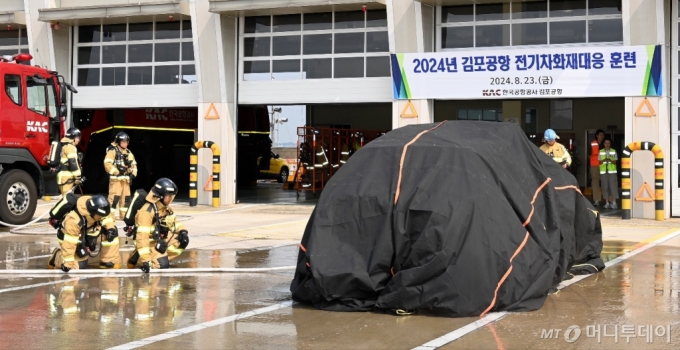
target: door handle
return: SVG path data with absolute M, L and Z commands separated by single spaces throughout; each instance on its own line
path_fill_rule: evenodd
M 35 138 L 35 134 L 29 133 L 31 134 L 27 134 L 26 137 L 27 138 Z

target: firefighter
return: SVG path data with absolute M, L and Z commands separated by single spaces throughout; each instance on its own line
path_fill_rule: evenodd
M 138 211 L 135 216 L 135 249 L 127 262 L 128 268 L 140 267 L 144 272 L 148 273 L 150 269 L 169 268 L 169 262 L 181 254 L 189 242 L 188 232 L 183 225 L 177 221 L 176 216 L 170 206 L 178 191 L 176 184 L 168 178 L 161 178 L 155 184 L 146 198 L 146 202 Z
M 62 146 L 60 158 L 60 163 L 57 175 L 57 182 L 60 192 L 62 195 L 70 191 L 70 190 L 81 182 L 81 167 L 79 163 L 78 152 L 76 146 L 81 141 L 81 130 L 72 127 L 67 130 L 65 137 L 61 139 Z
M 545 144 L 541 145 L 540 149 L 545 153 L 552 157 L 557 163 L 561 164 L 564 169 L 571 165 L 572 160 L 570 155 L 566 148 L 561 144 L 555 141 L 559 138 L 553 129 L 547 129 L 544 134 L 544 138 Z
M 119 218 L 122 219 L 125 215 L 130 204 L 131 199 L 130 190 L 130 183 L 137 175 L 137 163 L 132 153 L 128 148 L 130 137 L 124 132 L 119 132 L 115 137 L 114 141 L 107 149 L 107 153 L 103 163 L 106 171 L 110 176 L 108 201 L 112 204 L 113 217 L 120 206 L 120 213 Z
M 59 268 L 65 272 L 74 269 L 87 269 L 89 252 L 95 250 L 98 243 L 101 242 L 100 261 L 99 268 L 112 268 L 116 269 L 120 267 L 120 259 L 118 235 L 113 219 L 110 215 L 110 203 L 101 195 L 83 196 L 78 199 L 75 209 L 67 213 L 61 223 L 57 235 L 61 248 L 55 248 L 48 262 L 48 269 Z M 101 239 L 105 235 L 105 242 Z

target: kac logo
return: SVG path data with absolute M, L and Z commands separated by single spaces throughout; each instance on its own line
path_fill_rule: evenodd
M 486 89 L 482 91 L 482 95 L 485 96 L 501 96 L 500 89 L 495 89 L 497 90 L 491 89 Z
M 49 132 L 47 126 L 48 126 L 48 122 L 31 121 L 27 121 L 27 127 L 26 127 L 28 132 L 34 132 L 47 133 Z
M 145 113 L 146 120 L 159 120 L 167 121 L 168 119 L 167 114 L 166 116 L 167 110 L 168 109 L 147 109 L 146 108 Z

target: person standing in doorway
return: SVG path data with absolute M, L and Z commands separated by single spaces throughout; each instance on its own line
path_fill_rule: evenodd
M 544 141 L 547 142 L 540 146 L 540 150 L 542 151 L 551 157 L 559 164 L 564 168 L 570 167 L 572 161 L 571 157 L 565 146 L 555 140 L 560 138 L 553 129 L 547 129 L 544 134 Z
M 128 148 L 130 139 L 129 135 L 124 132 L 119 132 L 115 137 L 114 142 L 107 148 L 107 152 L 104 161 L 104 166 L 106 171 L 110 176 L 108 201 L 111 203 L 111 209 L 115 218 L 115 213 L 120 207 L 120 214 L 119 218 L 122 219 L 125 215 L 131 202 L 130 183 L 137 175 L 137 163 L 132 153 Z
M 604 148 L 599 151 L 600 175 L 602 183 L 602 188 L 603 196 L 606 200 L 605 209 L 617 209 L 616 199 L 618 199 L 618 180 L 616 163 L 618 159 L 617 153 L 611 146 L 611 139 L 605 139 L 603 143 Z
M 600 183 L 601 179 L 600 174 L 600 151 L 603 147 L 603 142 L 605 135 L 603 129 L 598 129 L 595 135 L 595 139 L 591 141 L 590 169 L 593 203 L 594 207 L 598 207 L 600 201 L 603 198 Z

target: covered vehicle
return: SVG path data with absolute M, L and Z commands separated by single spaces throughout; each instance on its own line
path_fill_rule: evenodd
M 301 242 L 296 272 L 290 287 L 294 300 L 309 303 L 320 309 L 341 311 L 426 309 L 450 316 L 472 316 L 494 311 L 526 311 L 540 308 L 550 290 L 573 274 L 592 273 L 605 268 L 601 257 L 602 237 L 599 214 L 581 194 L 575 178 L 529 141 L 516 124 L 463 121 L 451 121 L 437 124 L 414 125 L 394 130 L 375 140 L 357 152 L 327 184 L 309 221 Z

